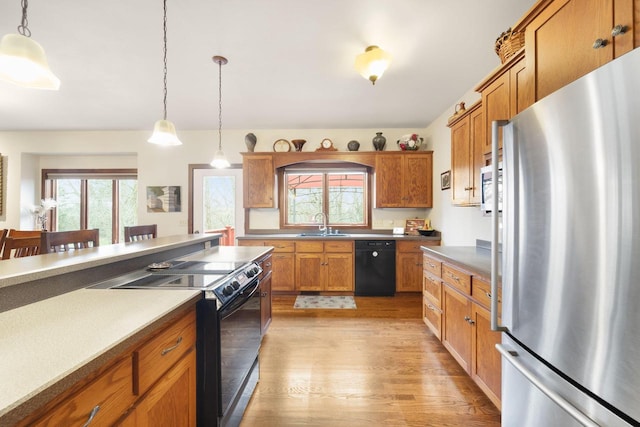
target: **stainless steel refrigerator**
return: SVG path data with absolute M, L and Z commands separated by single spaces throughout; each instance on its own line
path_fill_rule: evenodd
M 503 427 L 604 426 L 640 425 L 640 49 L 636 49 L 541 100 L 508 122 L 493 123 L 494 136 L 500 126 L 504 126 L 502 215 L 494 216 L 494 242 L 502 242 L 502 252 L 493 244 L 493 296 L 500 274 L 503 291 L 502 318 L 497 320 L 497 300 L 492 302 L 493 325 L 505 332 L 499 350 L 502 354 L 502 423 Z

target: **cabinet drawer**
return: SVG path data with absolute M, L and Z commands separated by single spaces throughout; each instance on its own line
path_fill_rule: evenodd
M 420 241 L 400 241 L 400 240 L 396 242 L 396 248 L 397 252 L 421 252 L 421 245 L 422 245 Z
M 491 299 L 492 297 L 490 287 L 490 283 L 487 281 L 474 276 L 472 279 L 472 297 L 481 305 L 486 309 L 490 310 Z M 500 288 L 498 291 L 498 307 L 499 317 L 501 312 L 501 308 L 502 294 Z
M 471 295 L 471 277 L 469 273 L 465 272 L 454 267 L 450 265 L 443 263 L 442 266 L 442 279 L 447 283 L 453 287 L 459 290 L 467 295 Z
M 324 246 L 325 252 L 331 252 L 350 253 L 354 250 L 352 241 L 328 241 L 324 242 Z
M 134 402 L 134 396 L 132 392 L 132 364 L 131 357 L 126 357 L 73 395 L 54 408 L 48 415 L 31 425 L 38 426 L 78 426 L 85 425 L 89 419 L 94 408 L 98 408 L 91 425 L 112 425 L 128 408 Z
M 295 252 L 295 242 L 293 241 L 273 240 L 269 240 L 264 242 L 264 246 L 270 246 L 274 247 L 274 252 Z
M 442 272 L 441 270 L 442 264 L 440 261 L 425 255 L 423 257 L 423 269 L 428 272 L 438 277 L 442 277 Z
M 134 362 L 137 375 L 134 379 L 134 392 L 139 395 L 147 391 L 151 385 L 157 381 L 164 373 L 195 345 L 196 337 L 195 310 L 191 310 L 186 315 L 179 319 L 170 326 L 141 346 L 134 354 Z
M 442 290 L 441 279 L 430 274 L 427 273 L 423 275 L 423 293 L 429 295 L 439 309 L 441 306 L 441 294 Z
M 423 320 L 424 322 L 434 334 L 438 339 L 441 339 L 442 323 L 442 311 L 437 307 L 433 303 L 428 297 L 423 297 Z
M 323 242 L 319 241 L 298 241 L 295 246 L 296 248 L 296 252 L 300 253 L 304 252 L 305 253 L 320 253 L 324 252 L 324 246 Z

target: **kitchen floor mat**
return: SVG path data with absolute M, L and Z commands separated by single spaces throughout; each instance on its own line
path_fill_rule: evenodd
M 354 298 L 351 296 L 330 296 L 308 295 L 298 295 L 294 304 L 294 309 L 357 309 Z

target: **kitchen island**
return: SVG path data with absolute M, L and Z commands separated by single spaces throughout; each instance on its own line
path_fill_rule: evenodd
M 104 419 L 137 419 L 128 413 L 144 412 L 145 396 L 157 392 L 159 387 L 170 387 L 171 371 L 180 367 L 190 379 L 188 392 L 195 397 L 195 305 L 202 297 L 202 292 L 194 290 L 175 290 L 95 289 L 87 286 L 144 268 L 151 263 L 179 258 L 205 256 L 209 260 L 244 262 L 254 260 L 267 253 L 271 248 L 217 247 L 219 235 L 192 235 L 168 237 L 130 244 L 113 245 L 61 254 L 50 254 L 3 261 L 0 276 L 0 293 L 8 298 L 0 315 L 0 345 L 3 362 L 0 366 L 0 426 L 26 422 L 30 425 L 37 420 L 53 417 L 64 408 L 79 419 L 87 420 L 94 403 L 86 414 L 77 414 L 71 410 L 95 397 L 101 403 L 101 393 L 107 393 L 105 403 L 96 413 Z M 168 343 L 179 343 L 179 351 L 171 352 L 172 364 L 165 366 L 155 360 L 144 367 L 144 354 L 157 340 L 162 348 Z M 145 370 L 154 374 L 152 381 L 145 376 Z

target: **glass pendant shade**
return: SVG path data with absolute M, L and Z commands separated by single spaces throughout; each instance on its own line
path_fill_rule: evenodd
M 366 79 L 370 80 L 375 85 L 376 80 L 380 78 L 388 67 L 391 61 L 391 55 L 381 49 L 377 46 L 370 46 L 366 48 L 365 52 L 356 57 L 355 66 L 356 70 Z
M 217 169 L 221 169 L 230 167 L 230 164 L 222 150 L 218 150 L 214 155 L 213 159 L 210 164 L 215 168 Z
M 177 136 L 174 124 L 168 120 L 157 120 L 154 126 L 154 130 L 152 136 L 148 140 L 149 143 L 165 146 L 170 146 L 181 145 L 182 143 Z
M 40 44 L 28 37 L 18 34 L 6 34 L 0 42 L 0 80 L 6 81 L 22 87 L 39 89 L 58 90 L 60 86 L 60 81 L 51 71 L 47 62 L 45 53 Z

